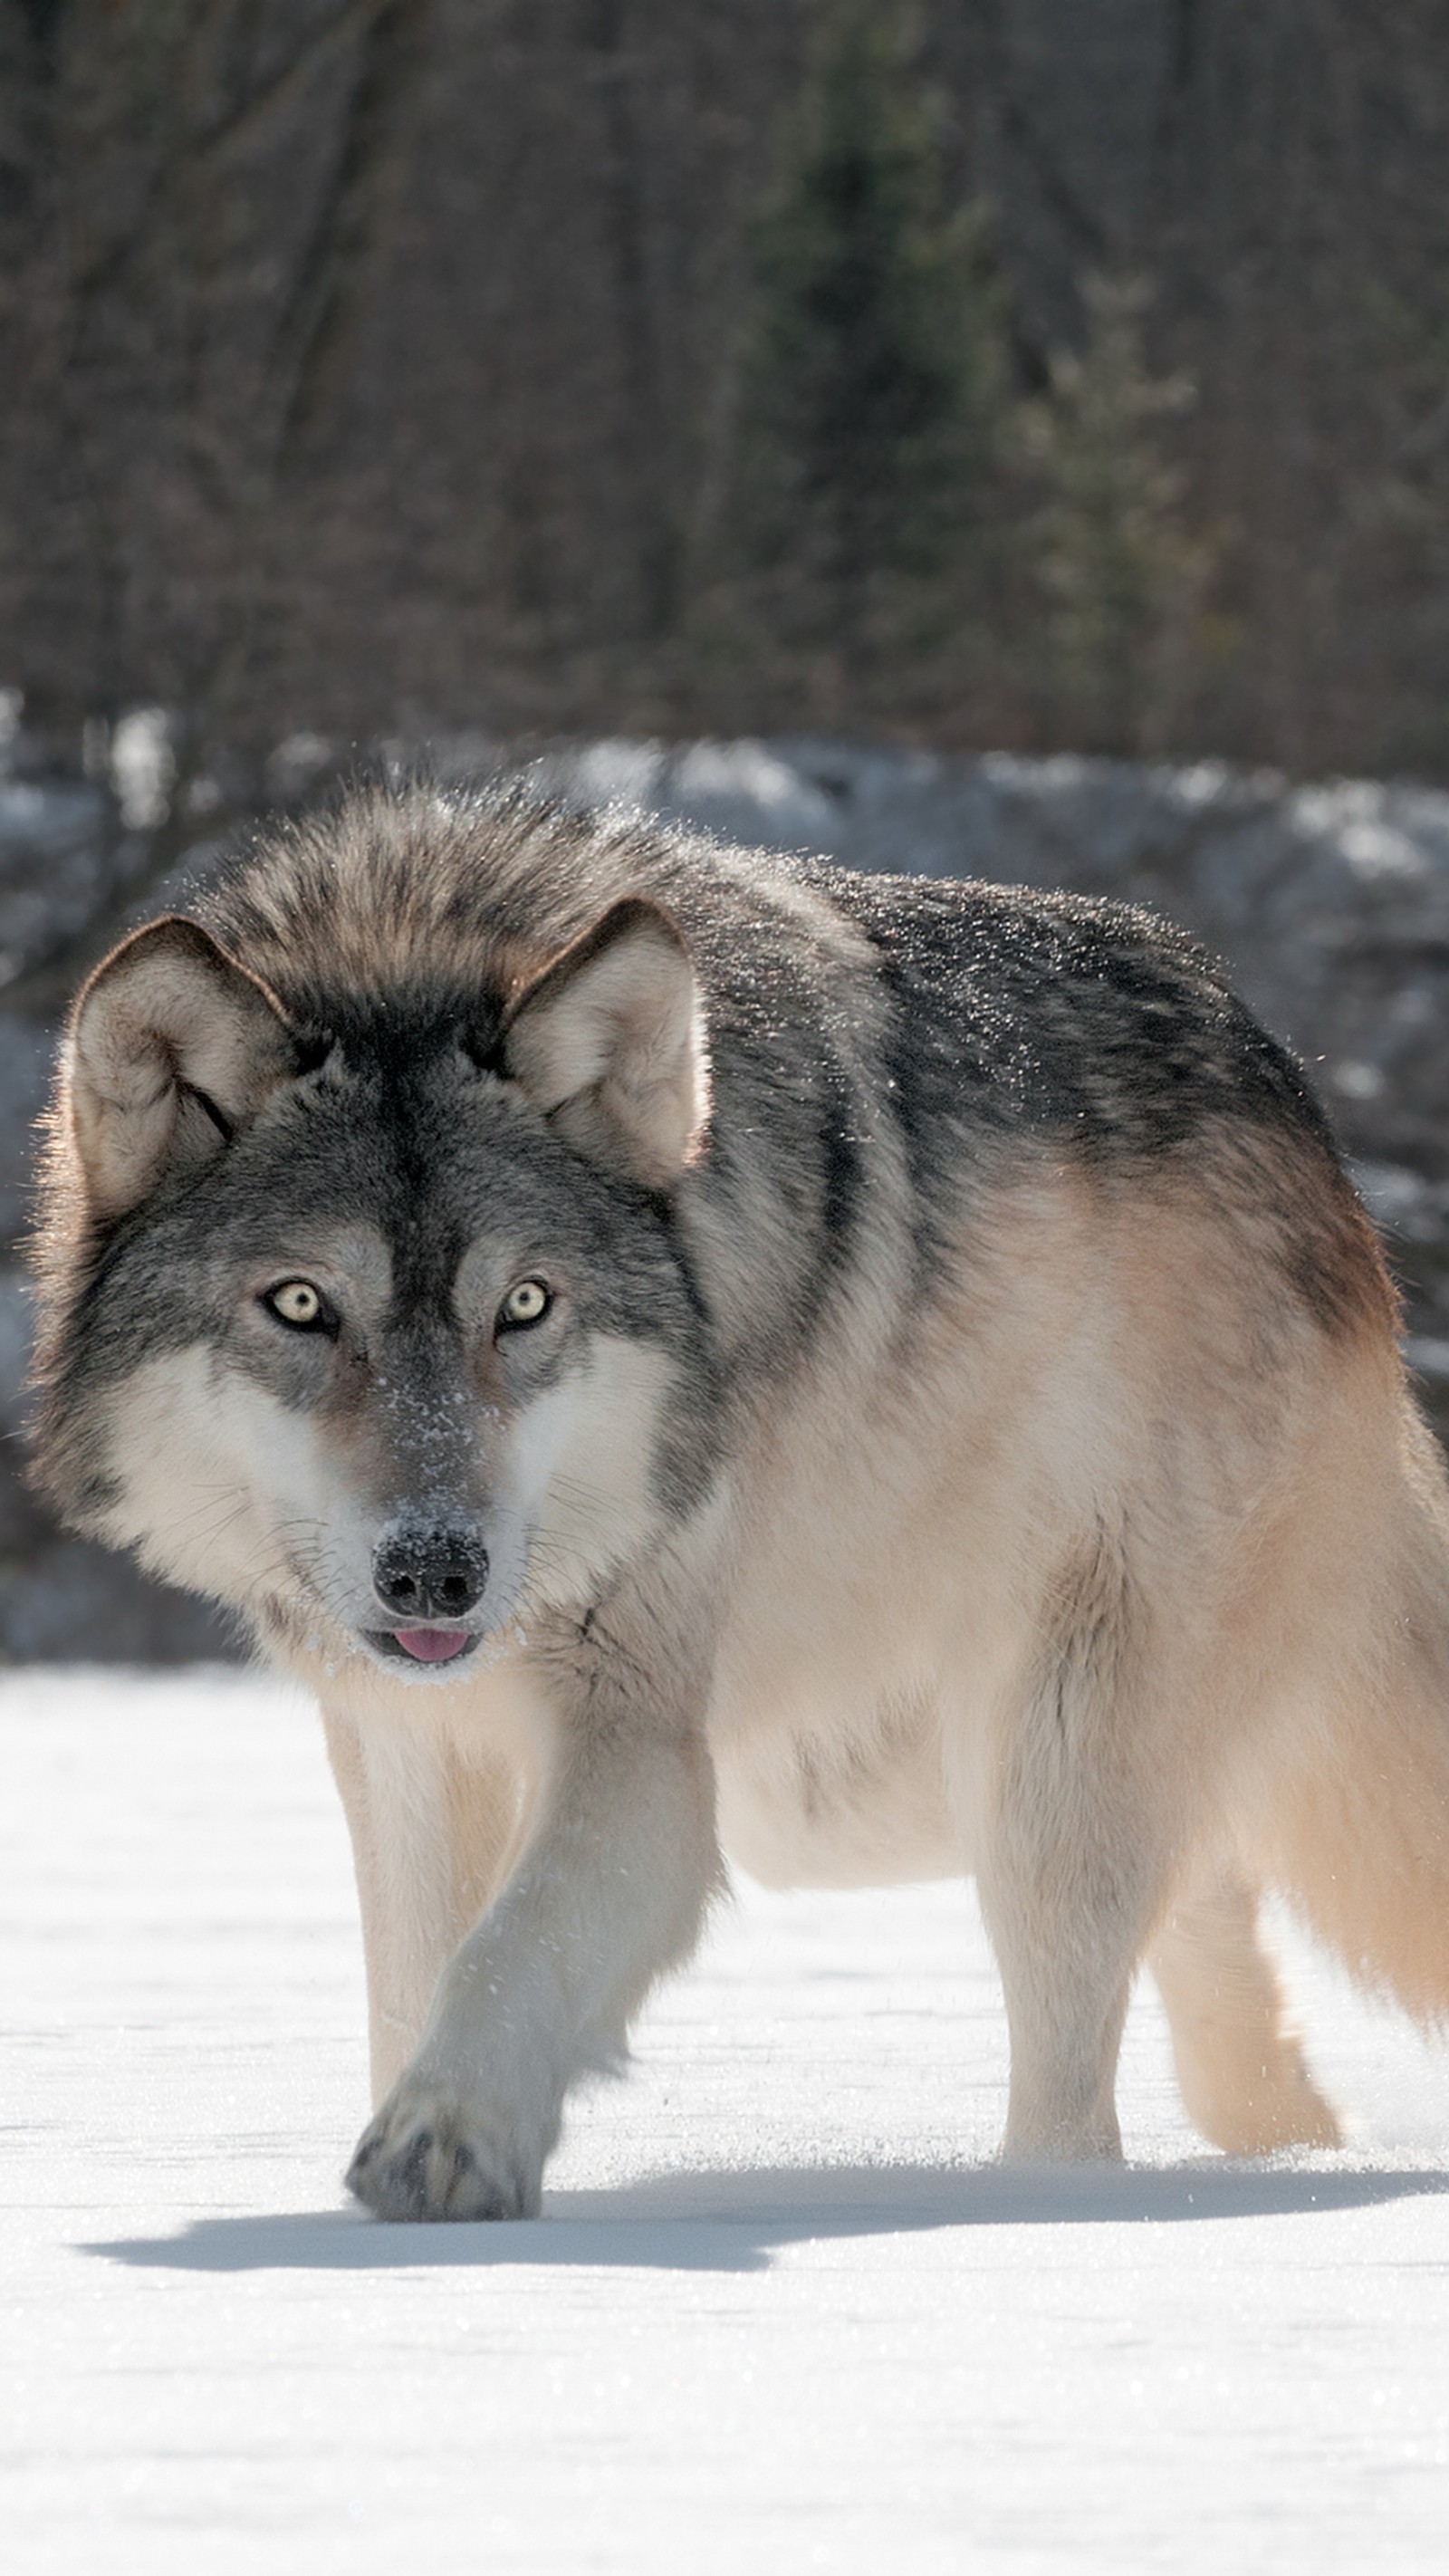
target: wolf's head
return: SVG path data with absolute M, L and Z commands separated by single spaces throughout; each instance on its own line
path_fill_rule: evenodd
M 339 1649 L 450 1680 L 486 1640 L 542 1611 L 582 1609 L 703 1485 L 701 1318 L 670 1206 L 706 1128 L 707 1078 L 697 983 L 680 933 L 654 903 L 624 899 L 512 990 L 438 978 L 340 979 L 327 1025 L 311 1024 L 196 923 L 173 917 L 141 930 L 99 967 L 75 1007 L 58 1110 L 39 1472 L 72 1523 L 138 1552 L 151 1569 L 238 1606 L 279 1643 Z

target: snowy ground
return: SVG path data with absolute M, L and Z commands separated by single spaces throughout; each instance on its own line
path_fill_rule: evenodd
M 0 2255 L 0 2549 L 12 2569 L 372 2576 L 372 2570 L 870 2571 L 1443 2569 L 1449 2545 L 1449 2066 L 1395 2021 L 1368 2015 L 1317 1965 L 1296 1962 L 1319 2065 L 1358 2117 L 1351 2154 L 1239 2168 L 1202 2154 L 1176 2114 L 1156 2008 L 1144 1997 L 1129 2032 L 1121 2099 L 1133 2168 L 1044 2186 L 982 2168 L 1000 2119 L 1006 2053 L 998 1997 L 970 1896 L 949 1887 L 862 1897 L 742 1895 L 690 1976 L 666 1991 L 641 2035 L 635 2075 L 579 2108 L 539 2224 L 428 2230 L 378 2227 L 343 2205 L 337 2174 L 364 2109 L 360 1964 L 344 1831 L 307 1713 L 248 1679 L 213 1674 L 153 1679 L 78 1674 L 12 1677 L 1 1689 L 6 2167 Z

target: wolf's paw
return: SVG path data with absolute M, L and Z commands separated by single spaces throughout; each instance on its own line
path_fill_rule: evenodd
M 1266 2065 L 1255 2065 L 1250 2076 L 1230 2097 L 1189 2100 L 1188 2108 L 1211 2141 L 1232 2156 L 1260 2157 L 1295 2147 L 1336 2150 L 1345 2144 L 1345 2131 L 1337 2113 L 1315 2084 L 1296 2040 L 1284 2040 Z
M 542 2150 L 526 2148 L 512 2123 L 461 2097 L 458 2088 L 418 2074 L 405 2075 L 362 2135 L 346 2177 L 348 2188 L 373 2213 L 386 2220 L 502 2220 L 536 2216 L 540 2205 Z

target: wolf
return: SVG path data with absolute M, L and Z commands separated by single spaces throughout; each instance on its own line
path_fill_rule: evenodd
M 766 1884 L 840 1887 L 974 1873 L 1003 1987 L 1012 2054 L 1005 2153 L 1026 2160 L 1118 2157 L 1114 2072 L 1130 1986 L 1145 1960 L 1162 1990 L 1185 2108 L 1210 2141 L 1236 2155 L 1337 2142 L 1257 1927 L 1263 1891 L 1280 1890 L 1361 1979 L 1430 2023 L 1449 2006 L 1449 1485 L 1405 1380 L 1385 1262 L 1302 1073 L 1188 938 L 1133 908 L 970 883 L 857 876 L 493 789 L 455 797 L 422 785 L 364 790 L 263 840 L 191 909 L 140 928 L 96 969 L 73 1007 L 50 1124 L 39 1237 L 38 1476 L 67 1521 L 239 1612 L 269 1657 L 315 1687 L 357 1860 L 376 2106 L 347 2178 L 384 2218 L 529 2216 L 572 2086 L 621 2062 L 640 2000 L 694 1945 L 730 1854 Z

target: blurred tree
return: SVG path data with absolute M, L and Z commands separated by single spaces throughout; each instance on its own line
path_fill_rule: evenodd
M 1087 330 L 1084 347 L 1051 358 L 1047 391 L 1024 405 L 1019 416 L 1023 451 L 1042 493 L 1023 530 L 1024 545 L 1045 605 L 1045 652 L 1030 651 L 1033 605 L 1024 604 L 1032 691 L 1083 750 L 1150 753 L 1165 747 L 1193 683 L 1195 659 L 1209 641 L 1201 611 L 1218 550 L 1210 540 L 1190 534 L 1183 515 L 1185 474 L 1164 443 L 1164 429 L 1192 406 L 1193 390 L 1185 375 L 1153 376 L 1143 348 L 1143 319 L 1150 297 L 1144 281 L 1093 277 L 1084 283 Z
M 742 425 L 741 496 L 745 549 L 769 575 L 762 597 L 788 633 L 828 648 L 853 669 L 878 668 L 884 650 L 936 644 L 943 621 L 960 623 L 990 522 L 989 494 L 1006 395 L 1001 303 L 979 211 L 950 204 L 939 98 L 922 80 L 915 9 L 864 0 L 825 0 L 799 108 L 788 124 L 780 178 L 756 232 L 758 299 Z
M 301 472 L 338 459 L 362 319 L 385 271 L 400 143 L 427 43 L 432 0 L 202 0 L 184 9 L 169 0 L 65 0 L 23 13 L 0 0 L 25 110 L 25 201 L 11 217 L 12 289 L 1 310 L 15 401 L 1 429 L 11 476 L 40 508 L 38 529 L 9 527 L 10 608 L 30 620 L 27 678 L 40 704 L 75 702 L 107 719 L 140 697 L 162 699 L 195 720 L 247 731 L 296 572 L 282 503 Z

